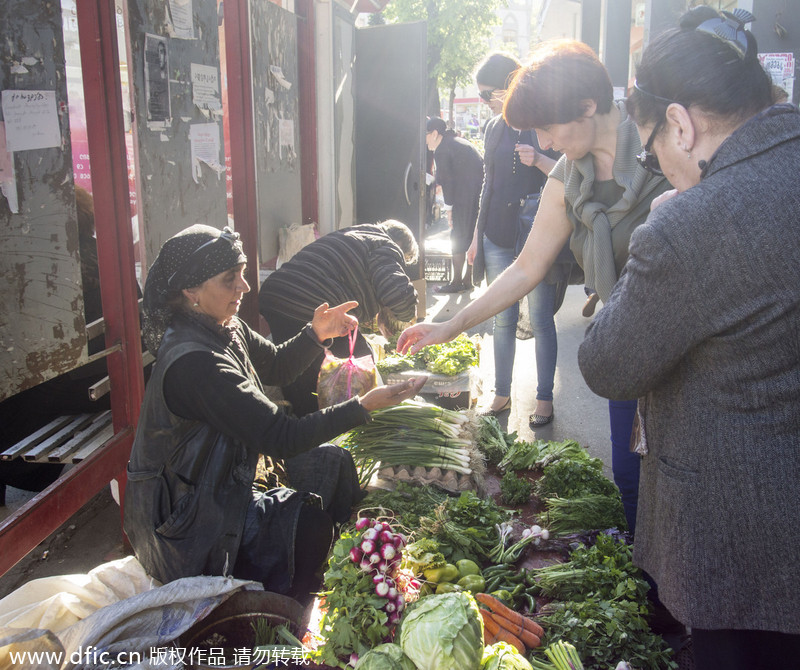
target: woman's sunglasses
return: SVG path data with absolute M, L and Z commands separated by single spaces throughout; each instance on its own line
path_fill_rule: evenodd
M 636 157 L 637 162 L 646 170 L 651 173 L 658 176 L 663 176 L 663 172 L 661 168 L 657 156 L 651 150 L 652 145 L 655 138 L 663 123 L 663 119 L 656 123 L 642 151 Z
M 479 92 L 479 96 L 484 102 L 488 103 L 491 101 L 493 94 L 499 89 L 493 88 L 491 89 L 484 89 Z

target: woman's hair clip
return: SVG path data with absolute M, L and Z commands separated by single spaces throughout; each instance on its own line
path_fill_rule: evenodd
M 719 16 L 702 22 L 695 29 L 699 31 L 711 33 L 727 41 L 739 52 L 742 57 L 746 57 L 749 45 L 745 24 L 755 22 L 755 16 L 748 11 L 737 7 L 732 11 L 720 11 Z

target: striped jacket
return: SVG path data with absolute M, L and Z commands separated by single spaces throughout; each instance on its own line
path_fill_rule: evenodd
M 332 306 L 351 300 L 358 300 L 359 306 L 351 312 L 362 322 L 372 321 L 382 307 L 388 308 L 398 321 L 412 321 L 416 314 L 417 294 L 407 274 L 403 252 L 379 224 L 361 224 L 330 233 L 306 246 L 267 278 L 260 288 L 259 303 L 261 312 L 273 311 L 302 322 L 310 321 L 317 306 L 326 301 Z

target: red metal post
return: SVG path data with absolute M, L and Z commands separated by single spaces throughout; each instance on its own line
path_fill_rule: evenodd
M 243 320 L 257 330 L 259 326 L 259 317 L 257 296 L 259 284 L 259 248 L 253 114 L 251 83 L 250 34 L 248 2 L 244 0 L 227 0 L 223 3 L 228 94 L 228 108 L 230 120 L 230 149 L 233 197 L 233 213 L 236 230 L 240 233 L 248 262 L 246 278 L 252 289 L 245 297 L 239 313 Z
M 107 345 L 121 344 L 120 350 L 106 357 L 111 386 L 111 404 L 115 436 L 92 455 L 31 500 L 0 525 L 0 537 L 4 549 L 0 553 L 0 574 L 5 573 L 76 512 L 115 477 L 124 493 L 126 464 L 128 460 L 144 391 L 137 292 L 129 205 L 122 103 L 114 3 L 109 0 L 82 0 L 77 5 L 89 148 L 93 170 L 92 178 L 98 247 L 98 257 Z
M 111 405 L 115 433 L 136 426 L 144 392 L 142 365 L 141 337 L 132 228 L 131 224 L 124 122 L 114 3 L 107 0 L 95 0 L 77 3 L 83 78 L 89 148 L 92 164 L 92 177 L 98 248 L 98 256 L 107 347 L 120 342 L 122 350 L 107 357 L 111 389 Z M 124 491 L 124 468 L 121 485 Z

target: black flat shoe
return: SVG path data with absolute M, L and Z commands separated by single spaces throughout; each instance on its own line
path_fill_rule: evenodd
M 509 397 L 507 401 L 500 408 L 496 410 L 489 408 L 477 411 L 479 416 L 487 416 L 496 417 L 505 412 L 510 410 L 511 406 L 511 398 Z
M 446 294 L 457 293 L 462 290 L 460 284 L 454 284 L 450 283 L 436 288 L 434 289 L 434 293 L 441 294 Z
M 533 429 L 544 426 L 552 422 L 554 415 L 554 411 L 550 416 L 545 416 L 537 414 L 533 414 L 529 416 L 529 426 Z

